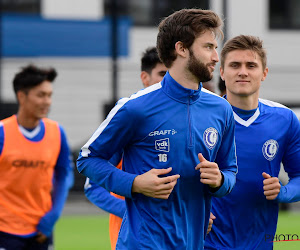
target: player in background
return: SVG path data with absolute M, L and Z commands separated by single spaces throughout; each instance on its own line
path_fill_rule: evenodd
M 166 67 L 161 61 L 158 56 L 157 50 L 156 47 L 148 47 L 143 53 L 141 59 L 141 72 L 140 77 L 145 88 L 150 86 L 161 81 L 166 73 L 167 72 L 167 68 Z
M 100 208 L 110 213 L 109 220 L 109 232 L 111 245 L 111 249 L 115 249 L 116 244 L 123 216 L 125 212 L 126 207 L 124 199 L 122 196 L 109 192 L 104 188 L 91 181 L 88 177 L 84 187 L 85 194 L 88 199 L 94 204 Z M 150 86 L 161 81 L 167 71 L 167 69 L 161 61 L 158 56 L 156 47 L 148 47 L 143 53 L 141 60 L 141 72 L 140 77 L 145 88 Z M 119 161 L 122 156 L 121 154 L 117 154 L 109 161 L 114 165 L 118 167 L 116 168 L 122 169 L 122 160 L 120 163 Z
M 52 84 L 57 74 L 54 69 L 44 69 L 29 65 L 16 74 L 13 81 L 14 90 L 18 103 L 18 110 L 17 114 L 5 119 L 0 122 L 0 172 L 1 176 L 0 191 L 0 248 L 8 250 L 39 250 L 50 249 L 52 244 L 52 234 L 53 228 L 61 213 L 70 188 L 73 182 L 73 173 L 69 158 L 70 154 L 69 148 L 64 130 L 58 123 L 46 118 L 50 109 L 52 98 Z
M 221 53 L 221 61 L 220 74 L 226 85 L 227 99 L 232 106 L 236 125 L 235 132 L 237 156 L 239 170 L 235 187 L 228 196 L 218 199 L 212 198 L 212 212 L 216 218 L 211 232 L 207 237 L 205 244 L 205 249 L 238 249 L 242 250 L 249 249 L 273 249 L 273 240 L 276 230 L 278 215 L 278 202 L 290 203 L 300 201 L 300 127 L 298 119 L 292 110 L 278 103 L 258 98 L 261 83 L 266 79 L 268 72 L 266 51 L 263 47 L 263 42 L 257 37 L 245 35 L 239 35 L 226 42 Z M 289 183 L 283 187 L 278 178 L 281 162 L 289 176 Z

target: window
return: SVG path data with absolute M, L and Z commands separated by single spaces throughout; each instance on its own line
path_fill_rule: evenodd
M 118 5 L 118 15 L 126 15 L 131 17 L 134 25 L 141 26 L 157 26 L 162 18 L 167 16 L 177 10 L 184 8 L 191 8 L 195 7 L 205 9 L 209 9 L 209 0 L 126 0 L 128 1 L 120 0 L 116 0 Z M 110 16 L 110 6 L 111 0 L 105 0 L 104 4 L 105 14 Z
M 2 12 L 11 13 L 24 13 L 39 14 L 40 12 L 40 0 L 1 0 L 1 10 Z
M 298 0 L 269 0 L 269 20 L 270 28 L 273 29 L 300 29 L 300 1 Z

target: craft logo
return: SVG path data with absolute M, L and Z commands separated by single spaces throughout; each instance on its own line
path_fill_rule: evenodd
M 272 242 L 278 242 L 295 241 L 299 241 L 300 243 L 300 239 L 299 235 L 295 234 L 275 234 L 273 238 L 272 235 L 268 234 L 266 234 L 265 237 L 265 241 Z
M 49 167 L 47 163 L 46 165 L 46 162 L 39 160 L 36 161 L 23 159 L 19 159 L 12 161 L 12 167 L 22 168 L 20 167 L 29 168 L 38 168 L 45 169 Z
M 269 161 L 273 160 L 275 157 L 278 151 L 279 146 L 276 140 L 271 139 L 267 141 L 263 144 L 262 152 L 265 158 Z
M 164 138 L 166 139 L 156 140 L 155 143 L 155 149 L 159 151 L 168 152 L 170 151 L 170 147 L 169 138 Z
M 166 135 L 174 135 L 178 132 L 174 129 L 170 129 L 172 130 L 165 130 L 153 131 L 149 133 L 149 136 L 153 136 Z
M 215 128 L 211 127 L 206 129 L 203 135 L 203 139 L 205 144 L 209 149 L 213 149 L 215 146 L 218 140 L 218 132 Z

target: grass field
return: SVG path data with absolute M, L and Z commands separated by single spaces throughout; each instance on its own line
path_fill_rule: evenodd
M 61 218 L 56 226 L 55 235 L 55 250 L 110 250 L 110 246 L 108 228 L 108 215 L 94 215 L 92 216 L 64 216 Z M 280 212 L 277 231 L 277 235 L 283 234 L 287 237 L 287 234 L 297 234 L 300 238 L 300 213 L 286 213 Z M 300 241 L 292 242 L 274 242 L 274 250 L 300 250 Z M 282 240 L 284 236 L 280 236 L 280 240 Z
M 63 216 L 58 222 L 55 229 L 54 241 L 55 243 L 55 250 L 110 250 L 110 245 L 108 227 L 108 223 L 109 219 L 108 215 L 93 215 L 91 216 Z
M 280 212 L 279 217 L 278 224 L 276 234 L 279 238 L 281 240 L 282 240 L 284 236 L 280 236 L 280 234 L 286 235 L 285 236 L 287 240 L 287 234 L 291 234 L 292 235 L 296 234 L 299 238 L 300 240 L 300 212 L 296 213 Z M 288 241 L 290 242 L 284 241 L 285 242 L 281 241 L 282 242 L 275 242 L 274 245 L 274 250 L 299 250 L 300 248 L 300 241 Z

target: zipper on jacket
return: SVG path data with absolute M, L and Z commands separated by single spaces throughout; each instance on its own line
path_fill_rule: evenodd
M 191 98 L 189 98 L 188 102 L 187 106 L 188 104 L 188 113 L 187 111 L 188 115 L 188 147 L 192 147 L 193 145 L 192 130 L 191 112 L 190 111 L 190 102 Z

